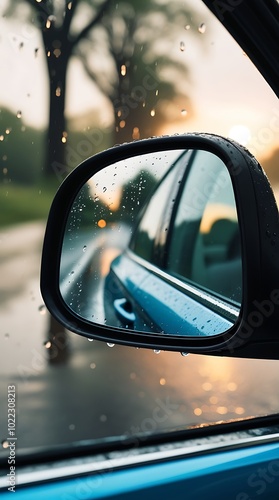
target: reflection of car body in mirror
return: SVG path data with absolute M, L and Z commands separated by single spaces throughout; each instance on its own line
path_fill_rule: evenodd
M 158 185 L 142 211 L 131 239 L 129 248 L 112 262 L 104 287 L 104 305 L 107 325 L 134 329 L 141 331 L 197 336 L 215 335 L 229 329 L 237 319 L 241 301 L 242 277 L 240 239 L 234 195 L 231 181 L 225 165 L 217 156 L 205 151 L 185 151 L 171 167 Z

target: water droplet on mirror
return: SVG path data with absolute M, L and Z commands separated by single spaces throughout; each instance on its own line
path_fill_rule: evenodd
M 199 33 L 204 34 L 206 30 L 206 26 L 205 23 L 201 23 L 198 29 Z
M 45 315 L 47 311 L 46 307 L 43 303 L 43 305 L 40 305 L 38 309 L 41 315 Z
M 183 52 L 185 51 L 185 44 L 182 40 L 180 43 L 180 51 Z
M 111 348 L 115 346 L 115 344 L 111 343 L 107 343 L 107 346 Z
M 127 69 L 125 64 L 124 64 L 122 65 L 121 66 L 121 71 L 120 71 L 122 76 L 125 76 L 127 71 Z

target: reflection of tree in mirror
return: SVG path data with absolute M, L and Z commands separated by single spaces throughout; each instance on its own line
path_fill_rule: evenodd
M 110 206 L 110 200 L 111 198 L 109 188 L 106 193 L 108 197 L 101 197 L 95 189 L 92 189 L 92 183 L 85 185 L 80 191 L 74 202 L 70 215 L 68 223 L 67 231 L 78 233 L 83 231 L 103 229 L 111 224 L 118 223 L 125 223 L 132 227 L 137 215 L 152 192 L 157 182 L 154 176 L 144 169 L 122 186 L 119 204 L 117 210 L 112 210 Z
M 68 225 L 75 234 L 80 233 L 89 229 L 94 230 L 102 226 L 97 223 L 101 220 L 108 221 L 110 213 L 108 205 L 96 196 L 92 196 L 91 186 L 87 183 L 80 191 L 73 204 L 68 222 Z
M 119 212 L 121 215 L 122 219 L 126 220 L 130 222 L 134 222 L 137 215 L 143 206 L 145 202 L 149 197 L 153 191 L 157 183 L 156 178 L 149 172 L 145 170 L 141 170 L 134 178 L 130 180 L 123 186 L 121 199 L 120 203 Z

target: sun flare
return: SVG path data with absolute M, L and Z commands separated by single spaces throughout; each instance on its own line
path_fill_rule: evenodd
M 239 124 L 238 124 L 231 127 L 228 133 L 228 137 L 236 141 L 244 146 L 246 146 L 249 142 L 251 138 L 251 134 L 250 130 L 247 126 Z

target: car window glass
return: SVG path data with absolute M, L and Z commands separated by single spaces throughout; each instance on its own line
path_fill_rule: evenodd
M 163 215 L 168 205 L 170 195 L 173 197 L 172 204 L 174 203 L 175 192 L 176 192 L 180 182 L 179 171 L 181 167 L 181 162 L 178 160 L 174 167 L 171 169 L 163 179 L 152 196 L 148 203 L 130 246 L 133 251 L 139 256 L 150 262 L 154 261 L 154 249 L 156 237 L 160 236 L 160 227 Z
M 235 200 L 230 176 L 222 161 L 217 156 L 205 151 L 196 151 L 189 172 L 186 178 L 182 193 L 170 232 L 170 242 L 166 265 L 167 270 L 182 278 L 188 279 L 198 285 L 232 300 L 240 302 L 241 298 L 241 258 L 240 241 Z
M 0 450 L 7 465 L 7 386 L 15 384 L 17 392 L 16 409 L 17 451 L 69 446 L 69 455 L 80 440 L 104 440 L 113 436 L 127 436 L 136 444 L 139 433 L 158 433 L 165 430 L 278 412 L 279 396 L 275 388 L 279 382 L 278 362 L 191 355 L 183 359 L 179 354 L 166 352 L 155 355 L 152 351 L 107 345 L 97 341 L 91 342 L 60 327 L 49 314 L 43 303 L 39 289 L 40 255 L 48 210 L 57 188 L 69 172 L 88 157 L 115 144 L 164 134 L 208 132 L 230 137 L 246 146 L 265 168 L 276 194 L 279 190 L 278 158 L 279 128 L 278 100 L 248 57 L 201 0 L 183 0 L 139 2 L 126 1 L 106 2 L 111 10 L 73 49 L 73 41 L 102 8 L 103 2 L 4 0 L 0 2 L 0 275 L 0 342 L 1 346 L 0 379 Z M 225 16 L 240 2 L 217 2 Z M 101 242 L 105 228 L 98 228 Z M 60 81 L 67 74 L 66 86 Z M 71 27 L 67 38 L 64 28 Z

